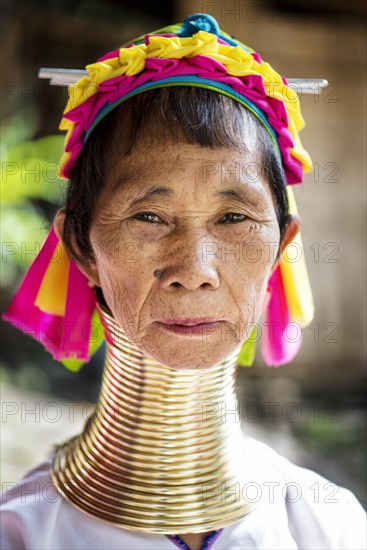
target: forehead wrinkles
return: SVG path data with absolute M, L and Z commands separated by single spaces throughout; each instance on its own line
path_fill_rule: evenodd
M 263 180 L 261 173 L 261 168 L 254 154 L 247 154 L 234 150 L 211 150 L 210 153 L 194 145 L 186 144 L 179 149 L 175 147 L 150 147 L 145 150 L 138 147 L 129 155 L 115 164 L 108 175 L 108 190 L 113 194 L 121 189 L 133 192 L 133 184 L 140 184 L 144 181 L 154 183 L 161 185 L 169 184 L 171 173 L 186 180 L 191 175 L 191 183 L 199 184 L 213 183 L 219 181 L 225 183 L 232 183 L 249 180 L 254 183 L 254 171 L 258 180 Z M 190 185 L 192 192 L 194 186 Z M 185 147 L 185 151 L 179 151 Z M 201 187 L 205 189 L 205 185 Z
M 242 197 L 248 205 L 252 205 L 257 210 L 271 207 L 273 200 L 269 182 L 263 177 L 257 157 L 258 151 L 242 151 L 224 148 L 212 149 L 182 142 L 177 145 L 168 140 L 164 140 L 158 144 L 149 136 L 141 140 L 130 152 L 118 160 L 108 174 L 106 187 L 99 205 L 99 211 L 125 199 L 131 204 L 142 198 L 151 187 L 165 187 L 173 190 L 171 200 L 180 205 L 181 209 L 185 209 L 184 201 L 197 201 L 196 207 L 200 208 L 200 204 L 205 208 L 208 204 L 224 202 L 224 198 L 214 194 L 234 186 L 243 190 Z M 163 194 L 152 196 L 152 200 L 169 200 L 171 196 Z M 237 204 L 235 195 L 226 194 L 227 204 Z M 192 211 L 191 204 L 187 207 Z

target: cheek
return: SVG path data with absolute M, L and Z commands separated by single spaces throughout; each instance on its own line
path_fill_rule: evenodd
M 231 249 L 232 254 L 227 256 L 227 261 L 223 263 L 224 277 L 230 277 L 227 284 L 230 284 L 232 293 L 236 298 L 237 303 L 243 319 L 249 319 L 253 322 L 257 321 L 260 316 L 269 278 L 274 264 L 279 246 L 278 243 L 279 233 L 276 226 L 273 228 L 268 228 L 254 232 L 250 235 L 247 235 L 241 242 L 237 242 Z
M 105 300 L 117 320 L 126 331 L 126 326 L 134 326 L 138 324 L 139 313 L 151 286 L 153 279 L 153 266 L 151 269 L 147 267 L 147 261 L 138 253 L 139 249 L 130 244 L 119 251 L 116 249 L 113 254 L 102 254 L 97 264 L 102 289 Z

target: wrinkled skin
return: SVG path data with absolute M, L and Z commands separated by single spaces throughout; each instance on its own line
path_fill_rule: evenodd
M 211 149 L 185 143 L 175 145 L 168 139 L 158 141 L 146 135 L 140 139 L 128 156 L 122 156 L 109 175 L 106 188 L 101 195 L 91 229 L 90 235 L 96 261 L 87 265 L 79 264 L 80 268 L 94 285 L 101 287 L 106 301 L 117 321 L 142 350 L 168 366 L 179 369 L 212 367 L 222 361 L 245 340 L 260 317 L 269 277 L 276 266 L 280 233 L 271 190 L 268 183 L 258 174 L 249 176 L 243 152 L 232 149 Z M 184 336 L 168 333 L 157 321 L 167 317 L 180 318 L 208 317 L 222 319 L 218 327 L 199 337 Z M 153 185 L 170 187 L 173 196 L 156 195 L 134 206 L 132 201 Z M 229 188 L 232 184 L 239 186 L 248 193 L 244 204 L 233 197 L 214 197 L 215 193 Z M 280 251 L 292 240 L 299 229 L 299 218 L 292 217 L 280 247 Z M 55 216 L 55 229 L 61 238 L 65 212 L 62 208 Z M 152 274 L 158 269 L 163 271 L 159 280 Z

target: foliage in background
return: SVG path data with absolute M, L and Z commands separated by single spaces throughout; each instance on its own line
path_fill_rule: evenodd
M 29 111 L 13 117 L 4 124 L 2 129 L 1 162 L 1 241 L 2 287 L 11 292 L 16 288 L 22 276 L 39 251 L 49 230 L 54 214 L 63 201 L 66 182 L 57 178 L 57 166 L 64 146 L 64 135 L 47 136 L 34 141 L 31 139 L 36 123 L 34 115 Z

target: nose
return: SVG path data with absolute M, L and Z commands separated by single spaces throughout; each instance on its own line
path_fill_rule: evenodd
M 167 244 L 169 252 L 169 257 L 161 263 L 163 273 L 160 282 L 163 288 L 168 289 L 182 287 L 188 290 L 195 290 L 201 287 L 215 290 L 219 285 L 219 276 L 217 268 L 218 255 L 215 252 L 216 248 L 215 243 L 208 237 L 207 233 L 200 230 L 192 230 L 183 232 L 175 241 Z

